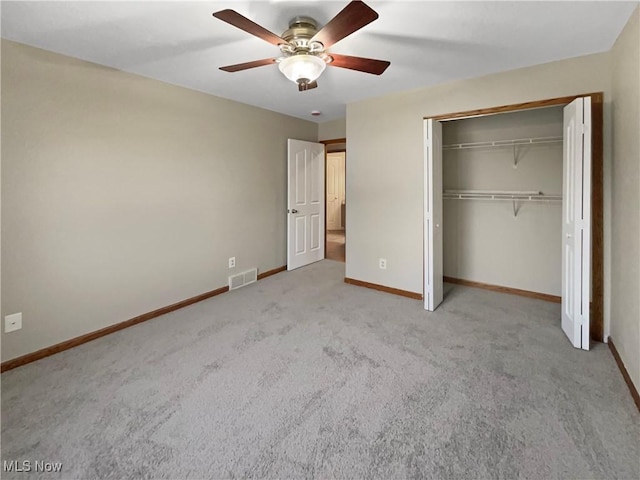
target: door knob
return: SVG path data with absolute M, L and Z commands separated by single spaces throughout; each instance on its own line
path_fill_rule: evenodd
M 292 208 L 291 213 L 298 213 L 298 210 L 294 209 L 293 210 Z

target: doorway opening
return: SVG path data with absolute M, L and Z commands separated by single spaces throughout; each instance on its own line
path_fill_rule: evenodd
M 346 200 L 345 196 L 346 162 L 346 139 L 335 139 L 321 142 L 325 144 L 326 169 L 325 176 L 326 205 L 325 224 L 325 259 L 346 262 Z

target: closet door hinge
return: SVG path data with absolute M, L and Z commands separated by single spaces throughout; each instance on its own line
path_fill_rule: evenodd
M 586 128 L 584 123 L 580 123 L 579 126 L 579 133 L 581 134 L 585 134 L 586 132 Z

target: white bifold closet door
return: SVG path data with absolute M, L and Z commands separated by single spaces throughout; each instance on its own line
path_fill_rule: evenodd
M 288 222 L 287 270 L 292 270 L 323 259 L 325 254 L 325 172 L 324 145 L 318 143 L 289 139 L 288 144 Z
M 562 280 L 562 289 L 561 318 L 562 328 L 574 347 L 588 350 L 590 343 L 590 323 L 591 251 L 591 97 L 577 98 L 564 108 L 563 171 Z
M 443 239 L 442 226 L 443 208 L 442 131 L 442 123 L 430 119 L 425 119 L 424 124 L 425 156 L 424 161 L 424 293 L 424 308 L 432 312 L 439 306 L 443 299 Z

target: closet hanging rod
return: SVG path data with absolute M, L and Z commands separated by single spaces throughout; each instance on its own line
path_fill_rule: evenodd
M 546 195 L 539 191 L 491 191 L 469 190 L 447 190 L 443 192 L 443 198 L 448 199 L 473 200 L 509 200 L 528 201 L 549 202 L 562 200 L 562 195 Z
M 558 195 L 551 196 L 551 195 L 540 196 L 520 197 L 514 196 L 510 197 L 504 196 L 479 196 L 457 195 L 444 195 L 443 198 L 449 200 L 471 200 L 508 201 L 514 201 L 537 202 L 546 203 L 562 201 L 562 196 Z
M 458 150 L 463 149 L 486 148 L 511 146 L 524 145 L 532 145 L 545 144 L 560 143 L 564 140 L 562 136 L 552 136 L 548 137 L 537 137 L 509 140 L 500 140 L 479 142 L 461 143 L 443 145 L 443 150 Z
M 524 195 L 528 196 L 537 195 L 543 195 L 543 192 L 539 191 L 529 191 L 507 190 L 444 190 L 443 193 L 446 194 L 462 194 L 495 195 Z

